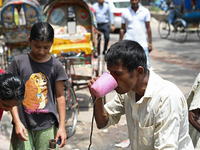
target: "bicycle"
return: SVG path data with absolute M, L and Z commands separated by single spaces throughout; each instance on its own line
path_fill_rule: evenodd
M 165 20 L 160 21 L 158 28 L 158 30 L 159 34 L 162 39 L 167 39 L 170 34 L 172 25 L 174 29 L 171 31 L 174 32 L 174 36 L 176 41 L 182 43 L 186 41 L 188 35 L 188 31 L 186 26 L 181 21 L 177 21 L 174 25 L 170 24 L 168 20 L 167 19 L 163 19 Z
M 78 54 L 75 52 L 63 52 L 65 53 L 61 53 L 60 56 L 56 56 L 55 53 L 53 56 L 57 57 L 58 59 L 63 65 L 65 69 L 68 76 L 68 80 L 64 82 L 64 91 L 66 102 L 66 118 L 65 127 L 67 135 L 67 138 L 69 138 L 74 135 L 74 134 L 76 130 L 77 118 L 79 107 L 78 108 L 78 103 L 76 97 L 75 91 L 83 89 L 83 88 L 87 88 L 87 87 L 86 83 L 75 83 L 74 79 L 75 80 L 78 80 L 82 78 L 82 76 L 76 75 L 74 65 L 76 64 L 75 60 L 79 61 L 79 59 L 85 60 L 88 59 L 84 57 L 85 53 L 86 52 L 79 52 Z M 98 68 L 97 72 L 95 76 L 99 75 L 99 73 L 102 74 L 104 69 L 105 64 L 103 58 L 98 58 Z M 74 86 L 78 87 L 74 90 Z M 94 71 L 94 68 L 92 68 L 92 71 Z M 104 96 L 104 102 L 106 101 Z M 83 86 L 85 87 L 80 87 L 78 86 Z M 92 77 L 89 78 L 92 79 Z M 86 79 L 88 78 L 87 76 Z
M 188 33 L 186 27 L 186 25 L 182 23 L 180 19 L 181 17 L 180 11 L 182 11 L 178 8 L 174 7 L 175 8 L 171 8 L 172 12 L 171 14 L 169 11 L 169 15 L 168 18 L 166 18 L 164 19 L 159 22 L 158 31 L 161 38 L 164 39 L 168 38 L 169 34 L 170 36 L 171 28 L 173 28 L 172 32 L 174 32 L 175 40 L 178 42 L 185 42 L 185 41 L 187 38 Z M 170 24 L 169 17 L 170 15 L 171 21 L 172 23 L 172 20 L 174 20 L 172 24 L 171 22 Z M 167 13 L 168 9 L 166 12 Z
M 172 23 L 169 22 L 168 18 L 164 19 L 159 22 L 158 31 L 159 34 L 162 39 L 167 39 L 170 34 L 172 26 L 174 28 L 172 32 L 174 32 L 174 36 L 176 41 L 182 43 L 186 41 L 188 34 L 188 33 L 192 33 L 196 31 L 199 38 L 200 38 L 200 24 L 198 20 L 199 16 L 200 16 L 198 12 L 184 13 L 180 13 L 182 12 L 179 7 L 175 8 L 177 7 L 173 8 L 175 13 L 176 18 L 174 22 Z
M 66 101 L 66 113 L 65 126 L 67 137 L 68 138 L 69 138 L 74 135 L 74 134 L 76 130 L 77 118 L 79 107 L 78 108 L 78 103 L 77 101 L 75 92 L 73 88 L 72 79 L 72 72 L 71 74 L 72 68 L 74 71 L 73 64 L 73 60 L 79 58 L 82 53 L 75 54 L 77 53 L 73 52 L 67 52 L 65 53 L 61 53 L 61 56 L 58 57 L 54 55 L 54 56 L 58 58 L 58 59 L 63 65 L 63 66 L 65 69 L 68 76 L 68 80 L 64 82 L 64 93 Z

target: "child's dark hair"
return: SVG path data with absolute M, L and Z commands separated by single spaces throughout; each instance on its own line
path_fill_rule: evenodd
M 14 74 L 0 74 L 0 99 L 4 101 L 12 100 L 16 100 L 16 101 L 20 102 L 24 99 L 25 89 L 25 83 L 23 81 L 18 75 Z
M 53 42 L 54 38 L 54 31 L 52 27 L 49 23 L 45 22 L 39 22 L 35 24 L 34 24 L 31 29 L 30 34 L 30 41 L 35 40 L 42 41 L 46 40 L 45 41 Z

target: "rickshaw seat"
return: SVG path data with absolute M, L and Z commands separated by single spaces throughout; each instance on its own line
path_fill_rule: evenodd
M 78 53 L 79 52 L 85 52 L 86 55 L 91 55 L 93 50 L 93 40 L 92 42 L 93 36 L 91 14 L 89 8 L 84 6 L 88 6 L 86 5 L 82 6 L 80 2 L 75 0 L 73 1 L 58 1 L 58 0 L 49 4 L 47 8 L 45 9 L 46 21 L 50 23 L 53 26 L 54 30 L 54 36 L 55 34 L 54 42 L 52 48 L 50 52 L 52 54 L 59 54 L 62 52 L 68 52 L 73 51 Z
M 91 38 L 91 33 L 87 33 L 83 34 L 78 34 L 70 35 L 68 34 L 55 36 L 54 41 L 52 48 L 50 52 L 52 54 L 60 54 L 62 52 L 68 52 L 73 51 L 78 53 L 79 52 L 85 52 L 86 55 L 92 54 L 92 50 L 93 50 Z
M 196 11 L 190 11 L 192 12 L 188 12 L 184 14 L 184 20 L 187 22 L 198 22 L 200 19 L 200 12 Z
M 94 15 L 91 12 L 87 4 L 84 0 L 54 0 L 47 5 L 44 9 L 43 15 L 46 17 L 45 21 L 49 22 L 53 26 L 54 30 L 54 34 L 55 36 L 53 45 L 51 51 L 50 50 L 51 55 L 56 54 L 60 57 L 62 56 L 61 53 L 66 52 L 77 52 L 75 53 L 83 52 L 86 54 L 82 57 L 86 59 L 84 59 L 77 57 L 71 60 L 73 66 L 71 71 L 72 81 L 72 86 L 76 86 L 78 89 L 82 89 L 78 86 L 84 86 L 88 84 L 88 80 L 91 80 L 93 75 L 93 52 L 94 48 L 93 41 L 94 37 L 93 35 L 94 31 L 93 28 L 96 27 Z M 63 56 L 66 57 L 68 56 Z

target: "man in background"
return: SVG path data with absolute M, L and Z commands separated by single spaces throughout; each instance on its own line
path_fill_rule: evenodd
M 120 41 L 124 38 L 124 39 L 129 40 L 137 41 L 143 48 L 145 51 L 147 58 L 147 64 L 148 68 L 150 67 L 149 58 L 149 52 L 153 51 L 152 50 L 152 38 L 150 24 L 150 20 L 151 18 L 150 13 L 148 9 L 139 4 L 140 1 L 138 0 L 130 0 L 131 6 L 128 8 L 123 12 L 122 13 L 122 25 L 120 31 Z M 147 31 L 148 39 L 148 43 L 146 33 Z M 125 32 L 126 29 L 126 34 Z M 125 38 L 124 36 L 125 33 Z M 127 30 L 126 28 L 127 26 Z
M 92 8 L 95 10 L 95 14 L 94 12 L 96 18 L 97 24 L 97 30 L 103 33 L 105 42 L 104 43 L 104 49 L 102 54 L 105 55 L 109 41 L 109 36 L 110 30 L 111 30 L 112 33 L 115 29 L 114 25 L 114 21 L 113 16 L 110 10 L 109 5 L 108 3 L 104 2 L 104 0 L 98 0 L 98 2 L 93 4 Z M 98 45 L 97 47 L 98 53 L 99 56 L 101 52 L 100 46 L 101 42 L 101 34 L 98 34 Z M 112 24 L 111 25 L 111 28 L 110 28 L 110 24 Z M 109 24 L 109 22 L 111 23 Z

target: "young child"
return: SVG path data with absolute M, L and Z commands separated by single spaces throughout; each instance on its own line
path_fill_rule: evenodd
M 60 136 L 61 140 L 61 143 L 59 147 L 60 148 L 64 146 L 66 142 L 65 121 L 65 100 L 63 88 L 63 80 L 67 80 L 67 75 L 60 61 L 50 55 L 49 52 L 53 43 L 54 37 L 54 31 L 51 25 L 45 22 L 40 22 L 33 25 L 30 32 L 29 42 L 30 42 L 31 51 L 26 54 L 22 54 L 15 57 L 9 66 L 6 72 L 11 73 L 16 73 L 20 75 L 24 80 L 26 89 L 24 102 L 17 107 L 14 107 L 11 112 L 13 119 L 13 130 L 11 140 L 10 150 L 31 150 L 34 148 L 37 150 L 44 150 L 48 149 L 49 145 L 49 140 L 54 139 L 57 141 Z M 56 107 L 56 101 L 59 115 L 59 120 L 58 122 Z
M 1 74 L 0 72 L 0 121 L 3 114 L 3 110 L 7 111 L 11 111 L 13 107 L 19 105 L 22 101 L 24 98 L 25 89 L 25 85 L 23 81 L 18 75 L 14 74 Z

